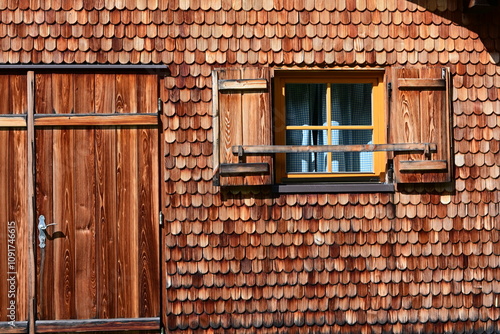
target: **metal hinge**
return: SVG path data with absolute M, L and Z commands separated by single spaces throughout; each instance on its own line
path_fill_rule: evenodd
M 164 215 L 161 210 L 159 213 L 159 226 L 162 227 L 163 227 L 164 223 Z
M 387 82 L 387 88 L 389 100 L 391 98 L 392 94 L 392 84 L 390 81 L 388 84 Z
M 161 98 L 158 98 L 158 107 L 157 105 L 158 113 L 161 114 L 162 112 L 163 107 L 162 109 L 163 104 Z

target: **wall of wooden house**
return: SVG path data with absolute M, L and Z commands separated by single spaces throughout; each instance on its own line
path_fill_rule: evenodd
M 11 2 L 1 4 L 1 63 L 162 63 L 169 66 L 172 76 L 165 79 L 161 95 L 164 102 L 163 125 L 164 226 L 163 231 L 163 315 L 166 328 L 173 332 L 213 331 L 248 332 L 372 332 L 459 333 L 499 331 L 500 301 L 500 190 L 500 28 L 498 6 L 480 14 L 465 13 L 459 0 L 266 1 L 186 0 L 157 1 Z M 275 194 L 255 188 L 224 191 L 212 185 L 212 157 L 211 72 L 212 68 L 247 66 L 351 67 L 446 66 L 451 69 L 453 85 L 453 110 L 454 182 L 450 184 L 406 186 L 393 194 Z

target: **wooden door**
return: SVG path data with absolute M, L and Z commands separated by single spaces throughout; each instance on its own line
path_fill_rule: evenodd
M 36 333 L 53 332 L 140 330 L 159 331 L 160 295 L 159 262 L 158 117 L 157 112 L 158 84 L 156 75 L 118 74 L 52 74 L 35 75 L 35 104 L 36 218 L 44 216 L 46 224 L 57 224 L 46 228 L 45 248 L 37 238 L 36 253 Z

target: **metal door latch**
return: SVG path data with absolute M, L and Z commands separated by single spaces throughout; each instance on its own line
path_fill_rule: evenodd
M 44 215 L 40 215 L 38 220 L 39 240 L 39 246 L 41 249 L 45 248 L 46 244 L 45 245 L 46 237 L 46 232 L 47 227 L 52 226 L 57 224 L 55 223 L 54 223 L 46 225 Z

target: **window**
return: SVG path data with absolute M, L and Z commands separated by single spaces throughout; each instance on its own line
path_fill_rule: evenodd
M 448 69 L 439 67 L 407 68 L 318 70 L 291 69 L 285 70 L 262 67 L 222 68 L 213 71 L 213 156 L 214 184 L 222 186 L 273 185 L 277 191 L 343 192 L 390 191 L 392 183 L 442 183 L 452 181 L 451 112 L 450 74 Z
M 382 82 L 383 71 L 340 71 L 278 71 L 275 76 L 275 136 L 277 145 L 312 146 L 327 146 L 381 144 L 386 142 L 385 135 L 384 91 Z M 384 175 L 386 161 L 384 152 L 353 152 L 347 150 L 343 152 L 306 152 L 282 154 L 278 156 L 276 165 L 277 171 L 277 180 L 296 179 L 327 178 L 337 179 L 346 178 L 380 180 Z

